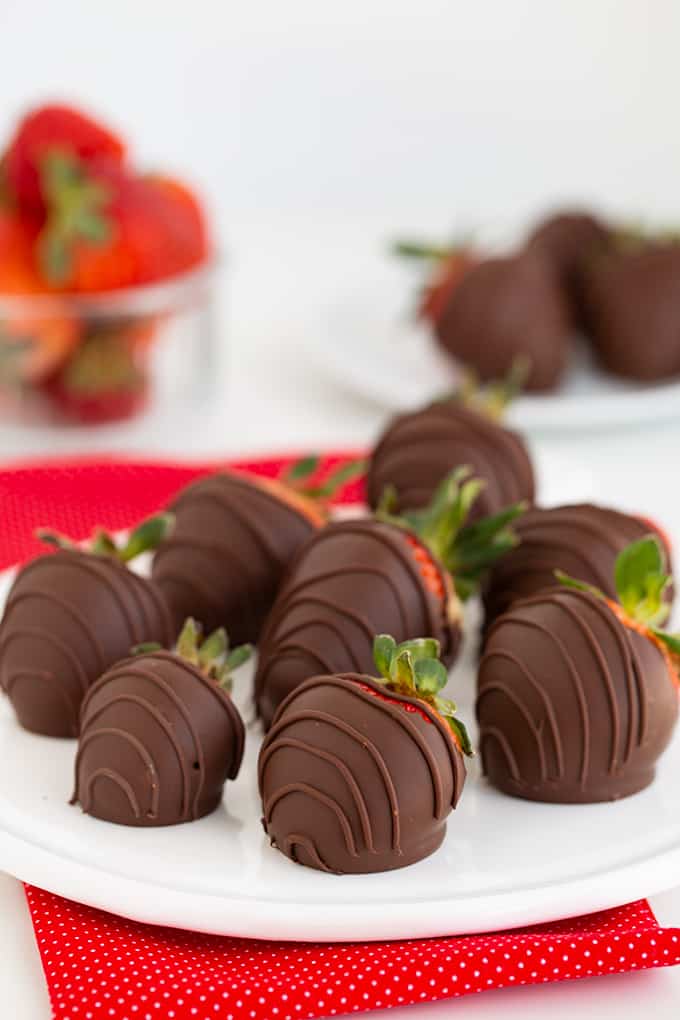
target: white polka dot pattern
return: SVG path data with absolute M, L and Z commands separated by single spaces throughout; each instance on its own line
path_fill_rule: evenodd
M 364 944 L 311 944 L 253 941 L 160 928 L 126 920 L 27 885 L 26 892 L 56 1020 L 306 1020 L 455 997 L 492 988 L 531 984 L 678 964 L 680 960 L 680 929 L 661 929 L 646 901 L 570 920 L 490 935 Z

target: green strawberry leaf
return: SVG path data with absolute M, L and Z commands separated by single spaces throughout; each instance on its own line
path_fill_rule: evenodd
M 285 481 L 292 483 L 306 479 L 317 471 L 320 463 L 320 457 L 317 455 L 309 455 L 298 460 L 290 466 L 284 474 Z
M 416 695 L 414 663 L 411 654 L 408 650 L 401 651 L 397 650 L 392 666 L 392 678 L 398 690 L 404 693 Z
M 381 676 L 388 680 L 390 679 L 392 671 L 392 664 L 396 653 L 397 645 L 394 639 L 389 635 L 382 634 L 375 637 L 373 643 L 373 656 L 375 664 Z
M 673 655 L 680 656 L 680 634 L 672 634 L 655 627 L 651 627 L 652 633 L 666 645 Z
M 439 641 L 433 638 L 418 638 L 402 642 L 396 647 L 397 655 L 403 651 L 408 651 L 411 655 L 413 662 L 415 663 L 422 659 L 438 659 L 440 654 L 441 648 Z
M 555 570 L 554 575 L 559 583 L 566 587 L 591 594 L 600 599 L 606 601 L 606 596 L 599 588 L 574 578 L 560 570 Z
M 244 644 L 233 649 L 227 656 L 226 661 L 226 665 L 228 672 L 232 672 L 242 665 L 252 657 L 254 650 L 253 645 L 249 644 Z
M 157 642 L 146 642 L 135 645 L 131 649 L 131 656 L 139 656 L 147 654 L 152 654 L 162 650 L 162 645 Z
M 631 544 L 618 555 L 615 567 L 615 585 L 619 600 L 626 613 L 634 619 L 655 625 L 663 623 L 668 616 L 669 608 L 663 601 L 663 596 L 672 580 L 665 572 L 664 555 L 658 538 L 650 535 Z
M 448 676 L 445 666 L 437 659 L 431 658 L 419 659 L 414 663 L 415 685 L 419 694 L 437 695 L 439 691 L 445 687 L 448 680 Z
M 149 518 L 136 527 L 131 533 L 125 546 L 118 551 L 118 556 L 125 564 L 145 552 L 155 550 L 168 534 L 174 524 L 174 515 L 166 512 Z

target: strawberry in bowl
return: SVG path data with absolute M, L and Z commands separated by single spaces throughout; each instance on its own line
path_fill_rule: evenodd
M 213 257 L 208 226 L 200 201 L 185 183 L 167 174 L 142 172 L 132 163 L 126 144 L 105 125 L 68 106 L 49 105 L 29 113 L 20 123 L 2 158 L 2 186 L 0 190 L 0 389 L 15 398 L 19 396 L 42 419 L 91 423 L 119 420 L 140 412 L 151 396 L 164 349 L 173 342 L 184 351 L 205 339 Z M 179 369 L 176 361 L 170 370 L 183 386 L 197 369 Z M 206 371 L 205 360 L 195 351 L 191 361 Z M 200 335 L 179 337 L 190 330 Z

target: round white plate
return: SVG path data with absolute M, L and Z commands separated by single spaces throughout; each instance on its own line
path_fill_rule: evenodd
M 269 845 L 261 827 L 255 763 L 260 739 L 257 727 L 250 725 L 244 765 L 236 782 L 227 785 L 225 804 L 211 816 L 194 823 L 160 829 L 135 829 L 97 821 L 67 803 L 72 791 L 75 742 L 40 737 L 21 731 L 5 701 L 0 707 L 0 868 L 42 888 L 133 919 L 206 932 L 270 939 L 347 941 L 420 937 L 489 931 L 557 919 L 624 903 L 676 885 L 680 871 L 680 809 L 676 784 L 680 763 L 680 738 L 676 738 L 662 761 L 656 782 L 643 793 L 611 805 L 562 806 L 536 804 L 508 798 L 494 791 L 480 776 L 478 760 L 472 762 L 459 808 L 450 817 L 445 844 L 430 858 L 405 869 L 376 875 L 332 876 L 295 865 Z M 469 651 L 454 672 L 451 687 L 465 721 L 473 721 L 474 669 Z M 247 666 L 237 674 L 235 696 L 247 719 L 251 678 Z M 4 575 L 0 594 L 4 600 L 9 577 Z
M 418 291 L 413 279 L 401 273 L 386 272 L 375 276 L 374 286 L 360 285 L 325 310 L 309 347 L 320 369 L 349 391 L 392 413 L 414 408 L 455 388 L 457 376 L 455 362 L 438 348 L 427 328 L 414 319 L 412 299 Z M 680 379 L 658 385 L 645 385 L 626 382 L 598 370 L 585 346 L 576 347 L 561 389 L 548 395 L 528 394 L 521 397 L 508 409 L 507 422 L 525 431 L 589 429 L 651 423 L 680 416 Z

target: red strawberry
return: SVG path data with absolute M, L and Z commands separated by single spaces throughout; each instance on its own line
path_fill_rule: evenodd
M 162 280 L 193 268 L 206 258 L 209 249 L 205 222 L 197 199 L 182 185 L 172 179 L 131 175 L 118 165 L 106 160 L 97 160 L 89 163 L 57 156 L 44 165 L 44 190 L 47 197 L 48 217 L 39 242 L 39 255 L 43 273 L 53 287 L 80 292 L 104 291 Z
M 138 413 L 146 404 L 149 394 L 149 381 L 146 369 L 146 337 L 142 333 L 142 344 L 137 343 L 137 336 L 133 323 L 128 330 L 93 330 L 82 342 L 68 361 L 45 382 L 44 390 L 60 413 L 69 419 L 83 423 L 95 424 L 126 419 Z
M 125 144 L 105 127 L 82 113 L 68 106 L 54 104 L 41 107 L 31 112 L 22 120 L 5 154 L 5 171 L 9 190 L 19 206 L 33 213 L 43 213 L 44 206 L 41 184 L 41 162 L 46 154 L 56 151 L 69 153 L 85 160 L 102 157 L 121 163 L 125 155 Z

